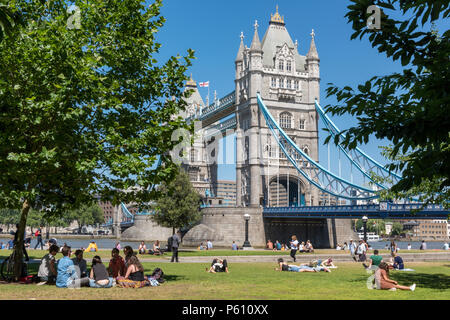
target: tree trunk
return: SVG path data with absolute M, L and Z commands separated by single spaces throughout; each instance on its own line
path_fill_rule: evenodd
M 17 282 L 20 277 L 22 272 L 22 270 L 24 241 L 24 235 L 26 226 L 27 218 L 30 209 L 30 205 L 28 201 L 29 200 L 25 200 L 22 207 L 18 230 L 15 232 L 18 232 L 17 239 L 14 250 L 15 251 L 14 266 L 14 271 Z

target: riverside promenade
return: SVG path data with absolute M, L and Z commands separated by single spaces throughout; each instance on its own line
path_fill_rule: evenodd
M 405 262 L 450 262 L 450 252 L 427 252 L 423 253 L 401 253 L 399 254 Z M 222 259 L 226 259 L 230 263 L 246 263 L 269 262 L 276 262 L 278 258 L 282 258 L 286 261 L 293 261 L 289 255 L 283 254 L 285 255 L 266 255 L 232 256 L 217 256 Z M 301 263 L 308 262 L 312 260 L 324 260 L 331 257 L 334 262 L 354 262 L 350 254 L 302 254 L 296 253 L 296 263 Z M 179 256 L 180 263 L 210 263 L 214 257 L 210 256 Z M 157 258 L 148 258 L 144 255 L 139 255 L 139 260 L 142 262 L 170 262 L 171 258 L 171 255 L 168 251 L 164 256 Z M 390 254 L 381 254 L 384 260 L 390 260 Z M 367 255 L 368 259 L 371 254 Z

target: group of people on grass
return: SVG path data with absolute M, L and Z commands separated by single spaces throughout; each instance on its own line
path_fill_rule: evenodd
M 51 245 L 49 249 L 49 253 L 42 258 L 39 268 L 38 275 L 40 281 L 37 285 L 54 284 L 60 288 L 73 288 L 87 286 L 95 288 L 109 288 L 114 286 L 138 288 L 150 285 L 155 286 L 160 282 L 154 274 L 150 276 L 145 276 L 143 267 L 133 250 L 129 245 L 124 248 L 125 259 L 120 256 L 120 251 L 116 248 L 112 248 L 111 257 L 108 267 L 104 265 L 100 256 L 95 256 L 92 260 L 90 272 L 87 268 L 87 263 L 83 256 L 84 251 L 80 249 L 75 251 L 75 258 L 70 258 L 72 252 L 70 246 L 65 246 L 61 249 L 56 245 Z M 58 252 L 62 253 L 63 257 L 57 261 L 55 257 Z
M 205 246 L 203 242 L 202 241 L 197 249 L 200 250 L 211 250 L 213 249 L 213 245 L 211 241 L 207 239 L 206 244 Z M 234 240 L 233 243 L 235 243 Z
M 157 239 L 153 245 L 152 244 L 152 249 L 147 249 L 147 248 L 144 241 L 141 241 L 140 246 L 139 244 L 138 250 L 139 254 L 144 254 L 159 255 L 163 255 L 165 251 L 162 247 L 161 249 L 160 241 L 158 240 Z
M 293 250 L 296 254 L 297 251 L 301 253 L 309 253 L 314 252 L 314 248 L 310 240 L 305 241 L 307 242 L 302 242 L 300 243 L 295 235 L 293 235 L 289 244 L 281 244 L 277 239 L 275 243 L 273 243 L 269 238 L 266 245 L 266 249 L 268 249 L 274 251 L 286 251 L 290 249 L 292 254 Z M 295 254 L 294 256 L 294 262 L 295 260 Z

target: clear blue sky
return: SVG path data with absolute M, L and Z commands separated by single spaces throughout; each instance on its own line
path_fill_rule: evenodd
M 309 48 L 311 28 L 315 30 L 315 39 L 320 59 L 321 85 L 321 106 L 334 103 L 334 99 L 326 97 L 327 83 L 333 83 L 341 87 L 348 85 L 354 87 L 376 75 L 383 75 L 402 70 L 399 62 L 394 63 L 383 54 L 379 54 L 366 39 L 350 41 L 352 30 L 345 17 L 349 1 L 324 0 L 304 1 L 280 0 L 231 0 L 227 1 L 201 0 L 190 1 L 180 0 L 167 0 L 163 2 L 162 14 L 167 20 L 164 26 L 158 34 L 157 39 L 163 45 L 160 51 L 160 60 L 175 54 L 185 55 L 188 48 L 195 50 L 196 59 L 189 71 L 196 81 L 210 81 L 210 97 L 216 89 L 219 98 L 234 90 L 234 62 L 240 42 L 240 32 L 244 32 L 246 46 L 250 46 L 254 28 L 254 21 L 258 20 L 259 28 L 258 32 L 261 40 L 268 26 L 271 13 L 275 13 L 275 8 L 278 3 L 280 14 L 284 16 L 286 27 L 293 41 L 298 40 L 300 54 L 305 56 Z M 387 163 L 380 154 L 379 145 L 388 145 L 387 141 L 371 139 L 370 143 L 360 147 L 367 153 L 383 164 Z M 219 179 L 235 179 L 234 165 L 219 167 Z M 345 116 L 340 118 L 332 118 L 338 127 L 342 129 L 348 128 L 356 123 L 351 117 Z M 327 167 L 327 146 L 320 145 L 319 161 Z M 201 87 L 200 92 L 205 99 L 208 90 Z M 448 29 L 448 21 L 443 29 L 439 23 L 437 29 L 444 30 Z M 322 142 L 326 135 L 323 131 L 319 133 Z M 337 151 L 330 155 L 336 158 Z M 332 171 L 337 172 L 335 167 Z

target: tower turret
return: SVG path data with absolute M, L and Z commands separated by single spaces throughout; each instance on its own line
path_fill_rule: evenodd
M 319 88 L 320 76 L 319 65 L 320 61 L 315 42 L 315 34 L 314 28 L 310 34 L 312 38 L 311 41 L 310 48 L 306 56 L 307 70 L 309 74 L 309 101 L 314 102 L 315 98 L 319 102 L 320 92 L 319 94 L 320 86 Z

